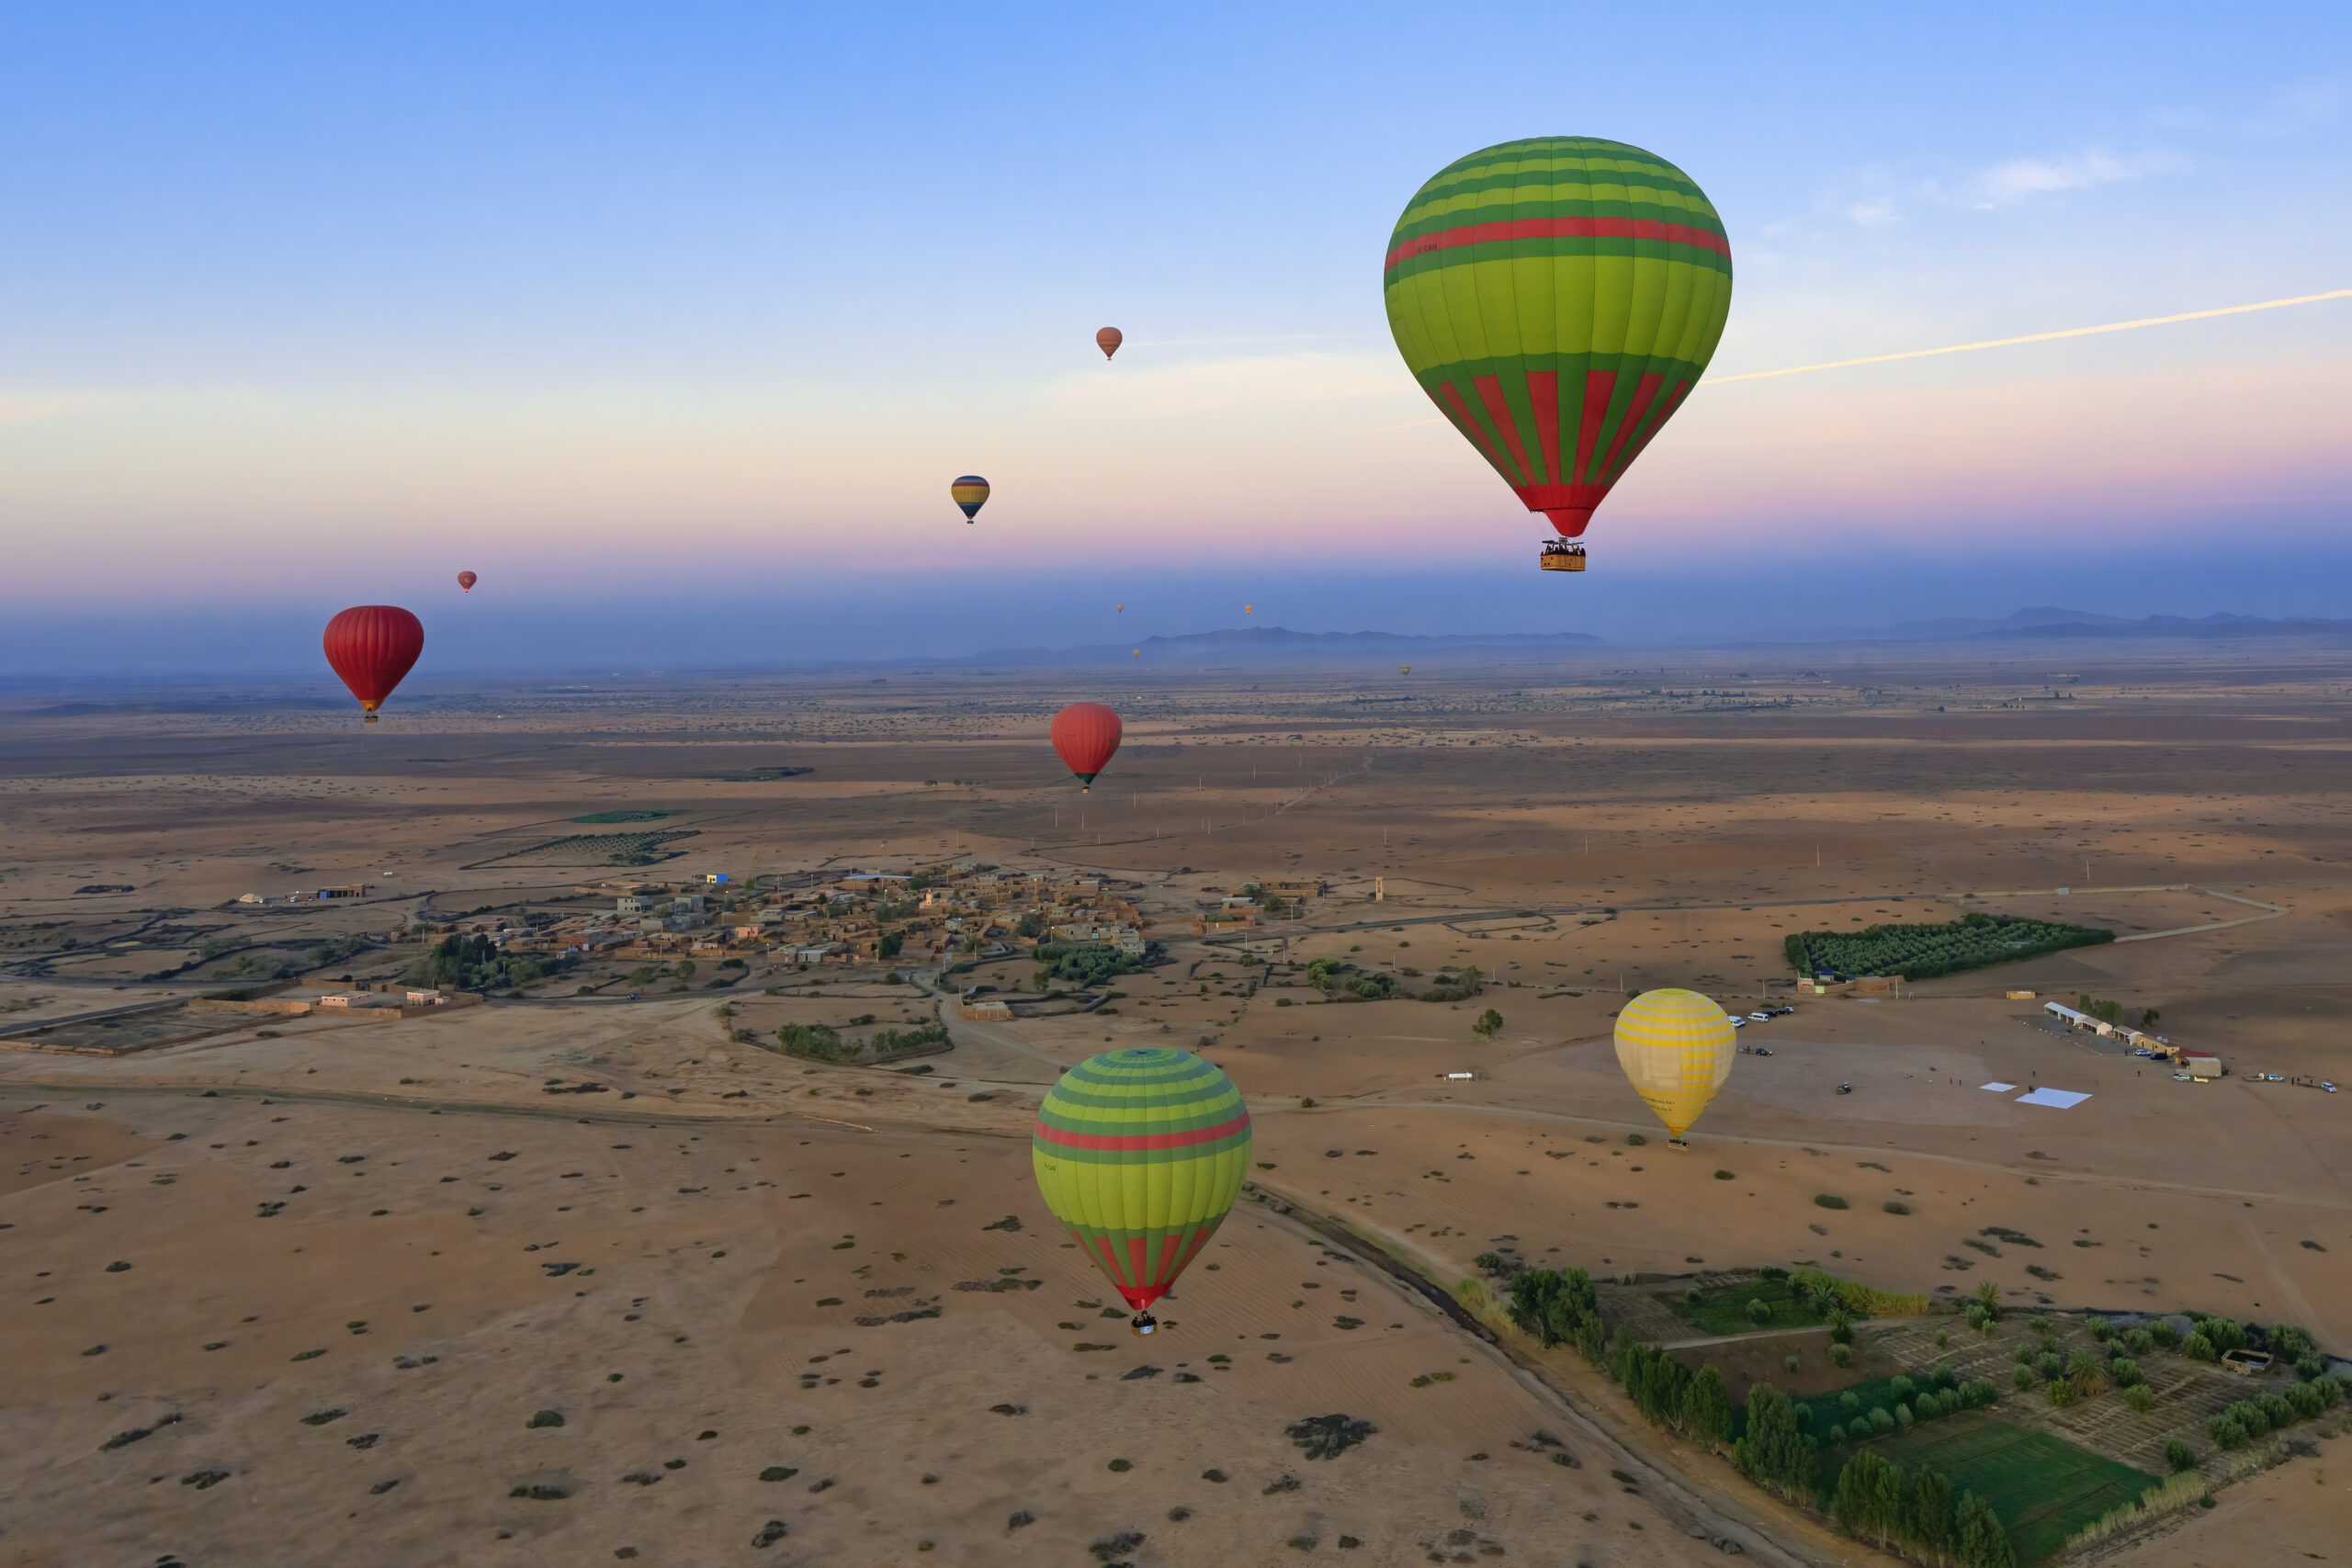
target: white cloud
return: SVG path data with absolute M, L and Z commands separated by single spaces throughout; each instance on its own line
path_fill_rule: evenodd
M 2177 166 L 2177 161 L 2165 155 L 2146 155 L 2128 161 L 2097 150 L 2057 158 L 2018 158 L 1978 175 L 1967 186 L 1970 204 L 1987 209 L 2024 201 L 2031 197 L 2094 188 L 2106 184 L 2135 179 Z
M 1892 199 L 1881 197 L 1854 203 L 1848 209 L 1847 215 L 1857 225 L 1867 228 L 1881 226 L 1899 221 L 1901 216 Z

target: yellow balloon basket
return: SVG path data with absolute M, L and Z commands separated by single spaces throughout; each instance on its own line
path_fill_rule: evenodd
M 1539 558 L 1540 569 L 1548 571 L 1583 571 L 1587 570 L 1587 556 L 1580 551 L 1573 554 L 1560 550 L 1546 549 Z

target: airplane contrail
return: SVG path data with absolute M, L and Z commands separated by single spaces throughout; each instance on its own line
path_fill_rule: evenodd
M 1718 385 L 1838 368 L 2089 335 L 2231 315 L 2351 297 L 2352 289 L 2338 290 L 2236 306 L 1986 341 L 1708 378 L 1706 385 Z

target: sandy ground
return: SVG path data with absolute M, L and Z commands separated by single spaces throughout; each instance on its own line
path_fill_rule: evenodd
M 1037 681 L 956 676 L 925 688 L 445 694 L 368 734 L 323 716 L 0 718 L 0 962 L 10 1025 L 158 995 L 137 977 L 213 940 L 378 932 L 414 909 L 497 907 L 610 873 L 512 854 L 618 807 L 696 832 L 670 871 L 904 864 L 960 849 L 1020 868 L 1073 864 L 1136 874 L 1170 908 L 1258 875 L 1317 874 L 1333 888 L 1305 920 L 1249 934 L 1261 954 L 1491 976 L 1476 1002 L 1329 1004 L 1216 946 L 1182 941 L 1106 1014 L 967 1025 L 928 1076 L 809 1066 L 730 1037 L 790 1022 L 932 1017 L 930 995 L 849 982 L 814 998 L 698 992 L 627 1002 L 510 1001 L 390 1026 L 279 1021 L 117 1061 L 19 1053 L 0 1059 L 0 1223 L 10 1265 L 0 1562 L 271 1562 L 299 1540 L 349 1563 L 777 1561 L 1069 1562 L 1128 1529 L 1137 1563 L 1292 1562 L 1294 1536 L 1378 1563 L 1483 1550 L 1544 1564 L 1713 1561 L 1687 1531 L 1702 1515 L 1792 1562 L 1860 1555 L 1639 1426 L 1598 1380 L 1561 1368 L 1564 1406 L 1419 1300 L 1282 1218 L 1246 1207 L 1177 1293 L 1167 1339 L 1139 1347 L 1046 1224 L 1022 1149 L 1029 1110 L 1059 1066 L 1118 1043 L 1201 1048 L 1240 1082 L 1258 1121 L 1257 1180 L 1449 1282 L 1494 1245 L 1606 1274 L 1812 1261 L 1886 1289 L 1962 1294 L 1992 1279 L 2013 1306 L 2196 1308 L 2300 1324 L 2352 1350 L 2352 1101 L 2248 1073 L 2348 1078 L 2352 709 L 2298 663 L 2090 665 L 2068 703 L 1998 707 L 2044 689 L 2041 663 L 1874 666 L 1808 664 L 1432 679 L 1398 705 L 1362 679 L 1133 685 L 1129 745 L 1094 796 L 1071 799 L 1035 739 L 1062 694 Z M 1820 998 L 1759 1026 L 1688 1151 L 1669 1151 L 1617 1071 L 1607 1031 L 1625 989 L 1686 983 L 1747 1006 L 1784 998 L 1786 933 L 1951 917 L 1964 907 L 2088 921 L 2142 939 L 1923 984 L 1885 1000 Z M 2332 1441 L 2119 1558 L 2212 1563 L 2339 1554 L 2345 1521 Z M 2233 1067 L 2208 1086 L 2038 1030 L 2007 988 L 2112 998 Z M 360 906 L 277 913 L 219 908 L 241 892 L 366 878 L 385 889 Z M 1332 1410 L 1382 1430 L 1338 1461 L 1306 1462 L 1283 1427 Z M 1987 1081 L 2089 1092 L 2066 1111 L 2018 1105 Z M 755 784 L 693 776 L 780 763 L 816 771 Z M 1566 1438 L 1574 1470 L 1521 1448 L 1540 1427 Z

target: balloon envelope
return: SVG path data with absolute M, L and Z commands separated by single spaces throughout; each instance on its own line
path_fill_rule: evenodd
M 469 592 L 479 580 L 476 573 L 469 570 L 459 571 L 457 579 L 462 591 Z
M 974 475 L 958 477 L 951 485 L 951 497 L 970 522 L 989 497 L 990 488 L 986 479 Z
M 370 718 L 420 657 L 424 637 L 420 621 L 406 609 L 386 605 L 367 605 L 349 608 L 334 616 L 323 632 L 322 646 L 328 662 L 361 704 Z
M 1114 327 L 1105 327 L 1099 330 L 1095 337 L 1096 343 L 1104 354 L 1107 360 L 1113 356 L 1123 342 L 1123 335 L 1120 330 Z
M 1033 1167 L 1039 1190 L 1052 1213 L 1136 1311 L 1144 1311 L 1169 1288 L 1216 1230 L 1238 1196 L 1252 1142 L 1250 1117 L 1233 1081 L 1212 1064 L 1184 1051 L 1146 1046 L 1100 1054 L 1068 1070 L 1046 1095 L 1033 1130 Z
M 1115 711 L 1102 705 L 1084 701 L 1066 706 L 1052 719 L 1050 739 L 1056 751 L 1087 788 L 1112 758 L 1122 740 L 1123 725 Z
M 1736 1051 L 1736 1032 L 1724 1010 L 1712 999 L 1686 988 L 1670 987 L 1645 992 L 1623 1008 L 1614 1029 L 1615 1052 L 1627 1079 L 1677 1140 L 1697 1120 L 1727 1078 Z
M 1444 167 L 1412 197 L 1391 235 L 1383 277 L 1387 314 L 1400 355 L 1440 412 L 1481 452 L 1532 511 L 1544 512 L 1563 536 L 1581 536 L 1595 508 L 1677 409 L 1710 363 L 1728 314 L 1733 270 L 1723 220 L 1693 181 L 1665 160 L 1628 144 L 1577 136 L 1506 141 Z

